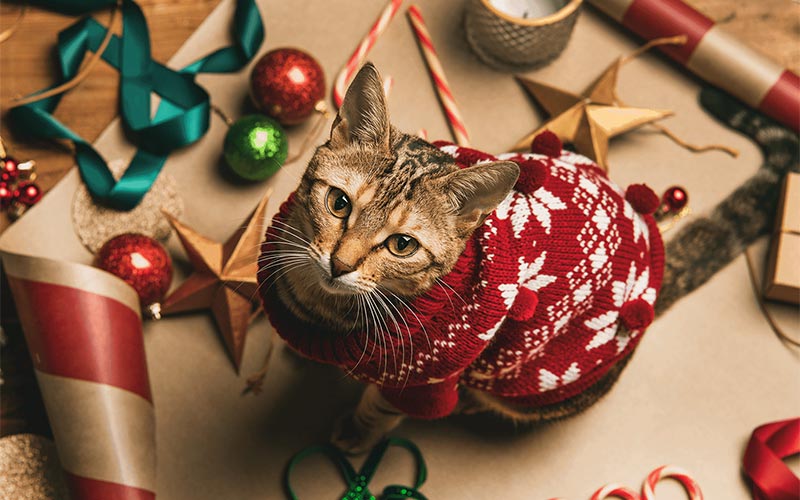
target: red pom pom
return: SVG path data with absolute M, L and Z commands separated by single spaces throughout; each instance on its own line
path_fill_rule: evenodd
M 548 177 L 548 169 L 544 162 L 535 159 L 518 162 L 520 169 L 520 175 L 515 185 L 515 189 L 523 193 L 532 193 L 544 185 Z
M 533 291 L 527 288 L 521 288 L 509 312 L 508 316 L 515 321 L 526 321 L 533 318 L 538 302 L 538 295 Z
M 631 205 L 636 212 L 643 214 L 653 214 L 659 206 L 660 200 L 653 190 L 644 184 L 632 184 L 626 189 L 625 198 Z
M 556 134 L 548 130 L 545 130 L 534 138 L 531 144 L 531 150 L 533 153 L 540 154 L 552 157 L 556 157 L 560 156 L 563 146 L 561 141 Z
M 647 302 L 641 298 L 624 303 L 620 311 L 620 319 L 623 325 L 630 330 L 638 330 L 646 327 L 654 320 L 654 308 Z

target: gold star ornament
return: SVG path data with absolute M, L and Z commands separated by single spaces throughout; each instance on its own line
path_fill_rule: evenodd
M 257 292 L 257 276 L 259 247 L 262 239 L 266 205 L 269 199 L 269 192 L 259 203 L 244 226 L 239 229 L 223 244 L 212 240 L 198 233 L 169 214 L 164 213 L 177 234 L 193 268 L 193 273 L 173 292 L 162 303 L 162 314 L 166 315 L 205 309 L 210 309 L 220 332 L 225 345 L 238 373 L 240 368 L 247 330 L 252 317 L 259 311 Z
M 616 86 L 619 69 L 627 59 L 620 57 L 592 84 L 579 96 L 568 91 L 522 77 L 515 77 L 523 87 L 544 109 L 551 117 L 546 123 L 520 140 L 514 147 L 515 152 L 529 150 L 532 139 L 545 130 L 549 130 L 558 136 L 563 143 L 572 143 L 578 152 L 591 159 L 606 171 L 609 139 L 641 126 L 671 115 L 671 111 L 656 110 L 621 106 L 616 96 Z

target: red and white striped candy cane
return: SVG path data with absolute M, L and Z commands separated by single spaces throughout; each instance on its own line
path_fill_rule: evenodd
M 608 498 L 618 498 L 624 500 L 641 500 L 640 496 L 634 491 L 624 486 L 616 484 L 608 484 L 595 492 L 592 496 L 590 500 L 604 500 Z
M 420 46 L 430 74 L 433 80 L 438 96 L 446 115 L 455 140 L 458 145 L 467 147 L 470 145 L 469 136 L 451 91 L 424 20 L 419 9 L 416 5 L 412 5 L 407 12 L 414 31 Z
M 703 500 L 703 494 L 698 484 L 687 471 L 679 467 L 666 465 L 653 470 L 647 477 L 642 487 L 642 500 L 655 500 L 655 495 L 654 490 L 657 483 L 666 478 L 671 478 L 677 481 L 683 486 L 687 493 L 690 500 Z
M 592 4 L 635 33 L 648 40 L 677 35 L 687 35 L 688 41 L 684 45 L 659 47 L 663 52 L 711 84 L 719 87 L 796 131 L 800 131 L 800 76 L 765 57 L 726 33 L 719 25 L 681 0 L 587 0 Z
M 402 0 L 390 0 L 382 12 L 369 31 L 367 35 L 360 43 L 347 62 L 346 66 L 338 73 L 334 86 L 334 101 L 337 107 L 341 107 L 347 88 L 352 81 L 361 65 L 380 35 L 386 28 L 400 7 Z

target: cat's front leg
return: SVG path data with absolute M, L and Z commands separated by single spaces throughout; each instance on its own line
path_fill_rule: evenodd
M 357 454 L 366 452 L 376 444 L 390 431 L 399 425 L 405 415 L 384 399 L 375 385 L 369 385 L 363 393 L 361 399 L 354 412 L 346 415 L 337 422 L 331 439 L 332 443 L 346 453 Z

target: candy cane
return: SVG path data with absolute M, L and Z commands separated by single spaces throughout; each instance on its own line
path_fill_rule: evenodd
M 443 107 L 456 142 L 459 146 L 470 146 L 470 141 L 464 123 L 451 92 L 442 67 L 423 18 L 419 9 L 416 5 L 412 5 L 407 12 L 414 31 L 420 46 L 430 74 L 434 82 L 439 99 Z
M 666 478 L 671 478 L 681 483 L 688 495 L 690 500 L 703 500 L 703 494 L 698 484 L 687 471 L 679 467 L 667 465 L 658 468 L 654 470 L 649 474 L 642 487 L 642 500 L 654 500 L 654 490 L 657 483 Z
M 608 484 L 595 492 L 589 500 L 603 500 L 611 497 L 615 497 L 624 500 L 641 500 L 638 494 L 634 491 L 626 487 L 616 484 Z
M 341 106 L 347 88 L 352 81 L 368 53 L 374 45 L 380 35 L 386 28 L 391 20 L 399 9 L 403 0 L 392 0 L 386 6 L 371 28 L 368 34 L 360 43 L 347 62 L 347 63 L 337 76 L 334 87 L 334 100 L 337 107 Z

